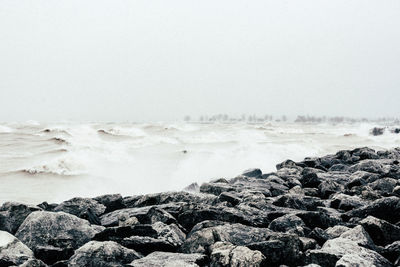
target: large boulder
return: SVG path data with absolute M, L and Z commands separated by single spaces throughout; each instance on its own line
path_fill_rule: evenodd
M 73 215 L 62 212 L 35 211 L 29 215 L 21 225 L 15 236 L 35 252 L 36 257 L 40 259 L 46 263 L 51 264 L 57 261 L 67 259 L 72 255 L 74 250 L 87 242 L 99 232 L 103 229 L 103 227 L 92 225 L 87 221 L 79 218 Z
M 0 208 L 0 230 L 8 231 L 13 234 L 17 231 L 19 227 L 28 215 L 34 211 L 40 210 L 40 207 L 14 202 L 5 202 Z
M 106 267 L 110 266 L 117 267 L 121 267 L 125 266 L 134 260 L 142 257 L 132 249 L 128 249 L 122 246 L 115 242 L 111 241 L 100 242 L 96 241 L 90 241 L 75 251 L 73 255 L 68 262 L 68 266 L 91 266 Z
M 236 246 L 230 243 L 226 242 L 217 242 L 210 247 L 210 267 L 219 267 L 228 266 L 243 267 L 252 266 L 256 267 L 263 266 L 265 260 L 265 256 L 261 252 L 254 250 L 248 248 L 243 246 Z
M 207 255 L 197 253 L 191 254 L 175 253 L 165 252 L 154 252 L 143 258 L 132 261 L 129 266 L 138 267 L 146 267 L 150 266 L 155 267 L 179 267 L 177 266 L 193 267 L 204 266 L 207 261 Z
M 34 255 L 31 249 L 30 249 L 24 244 L 15 237 L 9 233 L 5 231 L 0 231 L 0 266 L 5 266 L 18 265 L 22 264 L 28 260 L 34 258 Z

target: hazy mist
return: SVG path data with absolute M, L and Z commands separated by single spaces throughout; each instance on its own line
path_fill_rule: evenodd
M 208 1 L 171 0 L 119 1 L 86 0 L 30 1 L 0 0 L 0 121 L 29 120 L 83 120 L 118 121 L 169 120 L 180 119 L 187 114 L 194 116 L 203 114 L 226 113 L 234 115 L 245 113 L 286 115 L 309 114 L 357 116 L 400 116 L 400 0 L 374 1 L 320 1 L 267 1 L 263 0 L 243 1 L 230 0 Z

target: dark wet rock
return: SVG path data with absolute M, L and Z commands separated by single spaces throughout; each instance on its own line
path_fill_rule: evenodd
M 183 208 L 183 212 L 178 216 L 178 221 L 185 229 L 190 230 L 196 224 L 206 220 L 214 220 L 223 221 L 261 227 L 269 225 L 268 215 L 261 210 L 244 205 L 239 206 L 234 208 L 221 205 L 217 206 L 201 205 L 194 205 Z
M 35 211 L 41 210 L 39 207 L 15 202 L 5 202 L 0 208 L 0 230 L 8 231 L 13 234 L 17 231 L 19 227 L 25 219 L 29 214 Z
M 140 207 L 156 205 L 161 205 L 165 204 L 181 202 L 190 203 L 197 203 L 214 204 L 217 197 L 207 194 L 196 193 L 192 193 L 180 191 L 181 192 L 169 192 L 153 194 L 150 194 L 142 196 L 136 201 L 134 205 L 129 207 Z
M 252 177 L 261 177 L 262 173 L 263 172 L 259 169 L 255 168 L 254 169 L 250 169 L 246 170 L 242 173 L 243 176 Z
M 287 214 L 274 220 L 269 224 L 268 228 L 272 230 L 277 232 L 292 233 L 296 234 L 300 236 L 304 236 L 304 228 L 305 224 L 304 223 L 300 218 L 295 215 L 291 214 Z
M 49 203 L 45 201 L 41 203 L 37 205 L 37 206 L 43 210 L 48 211 L 53 211 L 56 206 L 57 208 L 58 204 L 56 203 Z
M 400 264 L 400 241 L 396 241 L 391 244 L 387 245 L 382 253 L 382 255 L 390 261 L 396 266 L 399 266 Z
M 247 245 L 250 249 L 260 251 L 266 258 L 266 266 L 277 266 L 283 264 L 291 266 L 295 266 L 301 264 L 304 260 L 303 256 L 303 252 L 301 251 L 303 244 L 299 237 L 297 235 L 280 233 L 274 233 L 265 241 L 258 242 Z
M 349 166 L 344 164 L 338 163 L 340 164 L 335 164 L 330 167 L 329 170 L 330 172 L 337 171 L 343 172 L 347 172 L 349 168 Z
M 5 231 L 0 231 L 0 266 L 5 266 L 18 265 L 22 264 L 27 261 L 34 258 L 34 255 L 31 249 L 29 248 L 15 237 L 9 233 Z
M 385 197 L 378 199 L 374 201 L 368 205 L 352 210 L 345 214 L 349 217 L 354 217 L 365 218 L 370 215 L 380 219 L 382 219 L 392 223 L 397 223 L 400 219 L 400 198 L 392 196 L 393 197 Z
M 318 187 L 321 182 L 321 181 L 318 177 L 318 175 L 314 172 L 309 172 L 311 173 L 304 174 L 300 182 L 302 183 L 303 187 L 309 187 L 314 188 Z
M 134 260 L 141 258 L 141 255 L 130 249 L 124 247 L 115 242 L 109 241 L 102 242 L 94 241 L 90 241 L 75 251 L 75 252 L 69 261 L 68 266 L 95 266 L 102 267 L 113 266 L 117 267 L 119 266 L 123 267 L 130 263 Z
M 151 225 L 149 224 L 120 227 L 110 227 L 97 234 L 93 239 L 101 241 L 110 240 L 115 241 L 125 246 L 125 247 L 133 249 L 144 254 L 148 254 L 154 251 L 160 250 L 167 251 L 176 251 L 182 244 L 186 237 L 185 233 L 175 224 L 168 225 L 161 222 L 157 222 Z
M 396 196 L 400 197 L 400 186 L 395 186 L 397 187 L 393 188 L 392 194 Z
M 167 262 L 169 266 L 184 266 L 191 267 L 204 266 L 208 261 L 207 255 L 197 253 L 189 254 L 178 253 L 162 252 L 154 252 L 143 258 L 132 261 L 128 266 L 141 267 L 146 267 L 150 266 L 155 267 L 165 267 Z
M 62 211 L 76 216 L 85 219 L 89 219 L 89 217 L 94 216 L 96 217 L 101 215 L 105 212 L 106 208 L 106 207 L 95 200 L 88 198 L 82 198 L 78 197 L 63 202 L 59 204 L 55 209 L 54 207 L 54 211 Z
M 309 233 L 308 237 L 313 239 L 321 246 L 328 240 L 329 240 L 331 236 L 324 230 L 318 227 L 316 227 Z
M 385 130 L 385 128 L 375 127 L 371 129 L 370 132 L 371 135 L 376 136 L 383 135 Z
M 100 217 L 101 225 L 108 227 L 113 226 L 118 226 L 121 220 L 125 221 L 130 218 L 135 217 L 140 223 L 144 224 L 153 222 L 158 220 L 167 223 L 172 223 L 176 222 L 176 221 L 170 212 L 174 213 L 174 211 L 181 211 L 183 203 L 177 204 L 173 203 L 163 205 L 155 206 L 149 206 L 133 208 L 127 208 L 118 210 L 105 214 Z
M 314 249 L 316 248 L 318 244 L 317 241 L 311 238 L 303 237 L 299 237 L 300 242 L 301 240 L 302 245 L 301 247 L 302 251 L 306 251 L 310 249 Z
M 233 206 L 235 206 L 240 203 L 241 199 L 239 194 L 232 193 L 228 192 L 224 192 L 220 194 L 218 198 L 220 202 L 224 202 L 225 201 L 229 203 Z
M 360 223 L 370 235 L 376 245 L 384 246 L 396 241 L 400 240 L 400 227 L 392 224 L 384 220 L 379 219 L 372 216 L 368 216 L 367 218 L 363 219 Z
M 283 168 L 290 168 L 295 167 L 297 166 L 295 162 L 291 160 L 287 160 L 283 162 L 276 165 L 276 169 L 279 170 Z
M 214 267 L 231 266 L 241 267 L 254 266 L 254 267 L 263 266 L 265 261 L 265 257 L 260 251 L 252 250 L 246 247 L 242 246 L 236 246 L 228 242 L 217 242 L 210 247 L 210 266 Z
M 290 194 L 286 194 L 277 198 L 273 203 L 275 205 L 280 207 L 284 207 L 301 210 L 305 210 L 314 211 L 316 210 L 318 206 L 323 206 L 323 202 L 318 198 L 306 196 L 294 195 Z
M 373 173 L 380 174 L 384 173 L 383 168 L 382 162 L 378 160 L 363 160 L 358 163 L 354 165 L 349 168 L 349 171 L 353 173 L 357 171 L 363 171 Z
M 326 199 L 331 195 L 337 192 L 339 192 L 343 190 L 344 188 L 344 186 L 334 181 L 330 180 L 325 180 L 319 184 L 318 188 L 320 192 L 320 197 L 324 199 Z
M 126 208 L 125 204 L 124 204 L 122 196 L 119 194 L 107 194 L 109 195 L 104 195 L 93 198 L 96 201 L 101 204 L 105 206 L 106 208 L 104 212 L 105 213 L 111 212 L 116 210 Z M 102 214 L 97 214 L 98 216 Z
M 74 250 L 90 240 L 94 235 L 102 230 L 102 227 L 90 225 L 88 221 L 79 218 L 73 215 L 62 212 L 35 211 L 29 215 L 21 225 L 16 234 L 16 237 L 34 251 L 35 255 L 40 254 L 36 257 L 47 263 L 50 264 L 60 260 L 67 259 L 68 255 L 71 256 Z M 43 253 L 44 249 L 51 252 L 47 253 Z M 51 254 L 51 258 L 46 255 Z

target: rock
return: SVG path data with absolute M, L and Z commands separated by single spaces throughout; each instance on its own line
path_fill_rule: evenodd
M 94 214 L 95 216 L 99 216 L 103 214 L 105 212 L 106 208 L 107 207 L 102 204 L 101 204 L 95 200 L 88 198 L 83 198 L 77 197 L 63 202 L 57 206 L 54 210 L 55 211 L 62 211 L 76 216 L 84 219 L 88 219 L 90 215 Z M 89 209 L 89 214 L 88 212 Z
M 344 186 L 334 181 L 330 180 L 325 180 L 327 181 L 323 181 L 319 184 L 318 188 L 320 192 L 320 197 L 324 199 L 326 199 L 331 195 L 337 192 L 339 192 L 343 190 Z
M 252 226 L 258 226 L 260 227 L 269 225 L 269 221 L 266 213 L 256 208 L 252 208 L 245 205 L 238 206 L 234 208 L 228 207 L 221 205 L 217 206 L 201 205 L 187 205 L 182 212 L 178 217 L 178 221 L 183 227 L 189 231 L 195 225 L 200 222 L 207 220 L 216 220 L 229 222 L 234 223 L 239 223 Z
M 96 233 L 100 232 L 103 228 L 99 226 L 91 226 L 88 221 L 79 218 L 73 215 L 62 212 L 35 211 L 29 215 L 21 225 L 16 234 L 16 237 L 34 251 L 38 258 L 48 264 L 52 264 L 60 260 L 66 259 L 73 254 L 73 251 L 91 239 Z M 52 251 L 52 253 L 41 253 L 43 248 L 47 251 Z M 50 258 L 45 254 L 53 254 Z
M 185 253 L 206 253 L 208 247 L 219 241 L 224 241 L 229 242 L 235 245 L 245 246 L 251 243 L 260 242 L 268 239 L 271 235 L 275 234 L 271 230 L 262 228 L 247 226 L 240 224 L 231 224 L 228 223 L 209 227 L 204 227 L 204 225 L 196 225 L 190 233 L 188 234 L 186 239 L 179 250 Z
M 95 235 L 93 239 L 101 241 L 110 240 L 115 241 L 126 247 L 142 253 L 147 254 L 157 250 L 170 251 L 176 251 L 179 246 L 180 248 L 186 237 L 185 233 L 183 233 L 177 225 L 173 224 L 168 225 L 161 222 L 156 222 L 152 224 L 137 225 L 125 227 L 112 227 L 104 229 L 103 231 Z
M 353 165 L 349 168 L 349 172 L 351 172 L 353 173 L 357 171 L 363 171 L 373 173 L 380 174 L 384 173 L 382 163 L 378 160 L 363 160 L 358 163 L 354 165 Z
M 247 245 L 247 247 L 253 250 L 257 250 L 261 252 L 266 258 L 266 266 L 277 266 L 281 264 L 285 264 L 291 266 L 295 266 L 303 263 L 303 252 L 301 251 L 303 243 L 302 242 L 297 235 L 280 233 L 274 233 L 265 241 L 258 242 Z
M 134 260 L 142 257 L 133 250 L 124 247 L 115 242 L 111 241 L 100 242 L 96 241 L 90 241 L 75 251 L 73 255 L 69 261 L 68 266 L 97 266 L 101 267 L 112 266 L 121 266 L 121 267 L 125 266 Z
M 372 216 L 368 216 L 368 217 L 364 219 L 360 222 L 361 224 L 369 234 L 376 245 L 384 246 L 389 244 L 395 241 L 400 240 L 400 227 L 389 223 L 383 220 L 381 220 Z
M 299 210 L 303 210 L 314 211 L 316 210 L 318 206 L 323 206 L 323 202 L 318 198 L 306 196 L 296 195 L 287 194 L 279 197 L 273 202 L 273 204 L 279 207 L 285 207 Z
M 393 266 L 386 259 L 374 251 L 360 246 L 355 242 L 351 240 L 340 237 L 326 241 L 322 248 L 319 250 L 311 250 L 307 252 L 306 259 L 306 263 L 314 263 L 323 266 L 331 267 L 336 266 L 336 262 L 338 262 L 344 255 L 350 255 L 344 259 L 352 258 L 357 260 L 363 262 L 364 266 Z
M 27 261 L 26 261 L 22 264 L 17 267 L 45 267 L 49 266 L 47 265 L 43 262 L 37 259 L 31 259 Z M 1 263 L 1 259 L 0 261 Z
M 325 230 L 325 232 L 328 236 L 328 239 L 331 239 L 336 238 L 340 236 L 344 233 L 350 230 L 350 228 L 342 225 L 335 225 L 337 226 L 330 227 Z
M 262 173 L 260 169 L 249 169 L 245 171 L 241 174 L 244 176 L 251 177 L 261 177 Z
M 304 188 L 305 187 L 317 188 L 321 182 L 316 173 L 312 172 L 311 172 L 304 175 L 303 176 L 301 182 Z
M 0 230 L 8 231 L 13 234 L 17 231 L 19 227 L 28 215 L 34 211 L 40 210 L 40 208 L 36 206 L 26 205 L 21 203 L 13 202 L 5 202 L 0 208 Z
M 392 194 L 396 195 L 396 196 L 400 197 L 400 186 L 395 186 L 397 187 L 393 188 Z
M 15 237 L 9 233 L 5 231 L 0 231 L 0 266 L 5 266 L 18 265 L 22 264 L 30 259 L 34 259 L 34 255 L 31 249 L 30 249 L 24 244 Z
M 182 192 L 170 192 L 151 194 L 145 195 L 140 197 L 133 206 L 128 207 L 140 207 L 156 205 L 161 205 L 165 204 L 181 202 L 188 203 L 201 203 L 213 205 L 217 197 L 208 194 L 196 193 L 191 193 L 180 191 Z
M 204 266 L 207 261 L 207 256 L 202 254 L 197 253 L 191 254 L 176 253 L 162 252 L 154 252 L 143 258 L 132 261 L 129 266 L 140 267 L 146 267 L 150 266 L 155 267 L 173 267 L 184 266 L 191 267 Z
M 241 246 L 236 246 L 230 243 L 226 242 L 217 242 L 210 247 L 210 266 L 215 267 L 224 266 L 228 266 L 243 267 L 252 266 L 256 267 L 259 266 L 263 266 L 263 262 L 265 261 L 265 256 L 263 256 L 261 252 L 257 251 L 250 250 L 249 248 Z
M 330 240 L 330 235 L 326 233 L 323 229 L 316 227 L 309 233 L 308 237 L 314 239 L 321 247 L 329 238 Z
M 370 236 L 361 225 L 359 225 L 354 228 L 347 231 L 340 235 L 341 238 L 347 239 L 351 240 L 355 242 L 360 246 L 374 250 L 376 250 L 375 245 Z
M 181 206 L 171 203 L 163 205 L 155 206 L 150 206 L 135 208 L 127 208 L 118 210 L 105 214 L 100 217 L 101 225 L 108 227 L 112 226 L 116 226 L 120 224 L 120 221 L 125 221 L 130 218 L 135 217 L 140 223 L 144 224 L 148 224 L 157 221 L 161 221 L 167 223 L 176 223 L 176 219 L 166 210 L 173 209 L 181 210 Z
M 389 260 L 394 263 L 395 266 L 399 266 L 400 262 L 400 241 L 396 241 L 386 246 L 384 251 L 382 254 L 383 256 Z
M 330 207 L 337 209 L 340 209 L 346 211 L 361 207 L 367 204 L 369 202 L 366 202 L 359 197 L 357 196 L 351 196 L 341 193 L 337 193 L 331 198 Z
M 105 206 L 106 208 L 104 212 L 105 213 L 111 212 L 116 210 L 126 208 L 125 204 L 124 204 L 122 196 L 119 194 L 107 194 L 109 195 L 104 195 L 93 198 L 96 201 L 101 204 Z M 98 216 L 101 215 L 96 213 Z
M 365 218 L 370 215 L 380 219 L 382 219 L 392 223 L 397 223 L 400 219 L 400 198 L 392 196 L 393 197 L 384 197 L 374 201 L 369 205 L 354 209 L 346 213 L 346 217 L 354 217 Z
M 385 128 L 384 128 L 375 127 L 371 129 L 370 132 L 371 135 L 376 136 L 383 135 L 383 134 L 385 130 Z
M 304 223 L 300 218 L 295 215 L 291 214 L 288 214 L 273 220 L 269 225 L 268 228 L 274 231 L 279 232 L 293 233 L 298 235 L 300 236 L 304 236 L 304 228 L 305 224 Z
M 241 199 L 239 196 L 233 193 L 229 192 L 224 192 L 220 194 L 218 198 L 219 200 L 219 201 L 223 202 L 225 201 L 229 203 L 233 206 L 235 206 L 240 203 Z
M 396 180 L 392 178 L 382 178 L 380 179 L 375 181 L 369 184 L 369 185 L 373 190 L 378 191 L 382 194 L 386 194 L 387 195 L 393 191 L 397 184 L 397 180 Z
M 184 188 L 184 191 L 191 193 L 199 193 L 200 191 L 200 187 L 197 183 L 193 183 L 189 185 Z

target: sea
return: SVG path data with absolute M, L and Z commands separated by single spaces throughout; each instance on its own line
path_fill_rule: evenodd
M 400 135 L 387 128 L 383 134 L 378 136 L 371 135 L 370 130 L 378 125 L 370 123 L 338 124 L 314 124 L 286 122 L 250 123 L 192 123 L 188 122 L 126 123 L 77 123 L 73 122 L 47 123 L 29 121 L 22 123 L 0 123 L 0 203 L 15 201 L 31 204 L 38 204 L 42 202 L 57 203 L 75 197 L 93 197 L 105 194 L 119 193 L 128 196 L 168 191 L 178 191 L 193 183 L 201 184 L 216 178 L 233 178 L 249 168 L 259 168 L 265 173 L 275 171 L 276 164 L 288 159 L 299 161 L 306 157 L 322 156 L 328 154 L 335 153 L 339 150 L 367 146 L 378 150 L 392 148 L 400 146 Z

